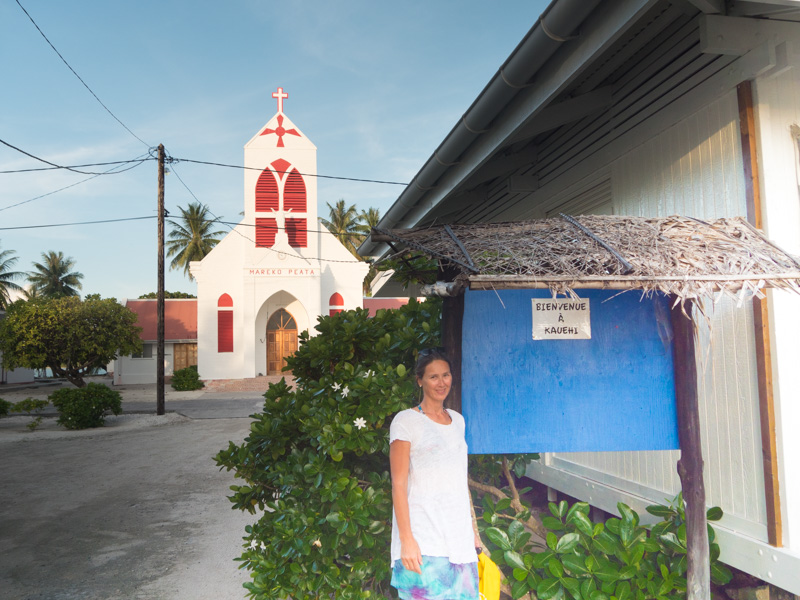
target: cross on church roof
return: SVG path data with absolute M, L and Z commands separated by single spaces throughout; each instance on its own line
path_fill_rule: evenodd
M 283 100 L 289 97 L 288 93 L 284 92 L 282 87 L 278 87 L 276 92 L 272 93 L 272 97 L 277 99 L 277 107 L 278 113 L 283 113 Z

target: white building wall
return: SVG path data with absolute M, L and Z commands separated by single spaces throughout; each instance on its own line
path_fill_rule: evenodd
M 152 346 L 152 358 L 134 358 L 130 356 L 118 357 L 114 362 L 114 374 L 113 381 L 114 385 L 155 384 L 157 380 L 156 371 L 156 344 L 151 342 L 145 342 Z M 172 376 L 174 372 L 173 368 L 174 344 L 165 342 L 165 376 Z
M 800 256 L 800 195 L 797 190 L 800 179 L 800 152 L 797 139 L 792 135 L 791 127 L 800 125 L 800 47 L 800 41 L 787 49 L 788 68 L 777 74 L 758 79 L 754 87 L 758 140 L 763 216 L 766 235 L 782 248 L 796 256 Z M 800 361 L 800 299 L 796 295 L 778 291 L 770 291 L 768 304 L 771 318 L 773 377 L 776 418 L 781 508 L 784 527 L 784 544 L 800 556 L 800 467 L 796 466 L 800 453 Z
M 749 303 L 737 309 L 734 302 L 724 298 L 708 310 L 711 329 L 700 327 L 698 351 L 699 395 L 708 505 L 720 505 L 725 513 L 723 527 L 763 542 L 767 539 L 752 312 Z M 738 124 L 738 103 L 733 91 L 599 169 L 596 178 L 612 177 L 613 214 L 641 216 L 687 215 L 703 219 L 746 215 L 743 171 Z M 573 453 L 548 454 L 531 472 L 539 480 L 612 510 L 621 496 L 641 510 L 647 503 L 663 502 L 681 490 L 676 468 L 679 452 Z M 564 175 L 565 189 L 571 175 Z

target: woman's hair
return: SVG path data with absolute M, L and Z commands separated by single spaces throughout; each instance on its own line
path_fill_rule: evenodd
M 441 347 L 437 347 L 435 348 L 428 348 L 419 351 L 417 360 L 415 366 L 415 374 L 418 379 L 422 378 L 424 375 L 426 367 L 432 362 L 436 360 L 444 360 L 452 370 L 452 365 L 449 358 Z

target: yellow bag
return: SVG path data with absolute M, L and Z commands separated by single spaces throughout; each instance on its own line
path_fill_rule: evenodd
M 479 592 L 481 600 L 499 600 L 502 575 L 498 567 L 485 552 L 481 552 L 478 556 Z

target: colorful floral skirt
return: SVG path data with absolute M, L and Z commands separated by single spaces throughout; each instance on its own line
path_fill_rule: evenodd
M 439 557 L 423 556 L 422 567 L 422 574 L 407 570 L 399 559 L 393 563 L 391 585 L 398 590 L 399 597 L 403 600 L 478 600 L 479 581 L 476 561 L 472 563 L 452 564 L 447 557 Z

